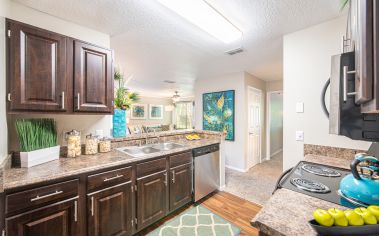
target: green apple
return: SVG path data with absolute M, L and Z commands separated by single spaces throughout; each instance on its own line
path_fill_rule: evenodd
M 375 216 L 378 222 L 379 222 L 379 206 L 374 205 L 370 205 L 367 209 L 368 210 Z
M 348 221 L 343 211 L 335 208 L 332 208 L 328 210 L 328 213 L 333 217 L 334 221 L 334 225 L 337 226 L 348 226 Z
M 344 213 L 347 219 L 350 226 L 359 226 L 364 225 L 364 221 L 362 217 L 353 210 L 345 210 Z
M 321 209 L 316 209 L 313 213 L 314 218 L 320 225 L 324 226 L 328 226 L 328 227 L 333 225 L 334 224 L 334 220 L 332 216 L 328 213 L 328 211 Z
M 365 223 L 366 224 L 370 225 L 377 224 L 377 220 L 375 216 L 369 211 L 365 208 L 364 207 L 360 207 L 353 210 L 358 214 L 361 215 Z

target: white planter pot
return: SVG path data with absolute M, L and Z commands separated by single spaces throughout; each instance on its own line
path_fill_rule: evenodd
M 20 152 L 21 167 L 30 167 L 44 163 L 55 160 L 59 159 L 60 150 L 60 146 L 58 145 L 53 147 L 41 149 L 29 152 Z

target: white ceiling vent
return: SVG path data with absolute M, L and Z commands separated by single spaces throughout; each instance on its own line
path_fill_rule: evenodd
M 244 51 L 243 48 L 238 48 L 234 49 L 224 52 L 230 55 L 234 55 L 240 53 L 242 53 Z

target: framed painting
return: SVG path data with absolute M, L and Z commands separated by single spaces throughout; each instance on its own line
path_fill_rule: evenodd
M 131 119 L 147 119 L 147 105 L 145 104 L 132 104 L 131 107 Z
M 151 105 L 150 103 L 149 109 L 150 107 L 149 112 L 149 119 L 163 119 L 163 105 Z
M 230 90 L 226 91 L 205 93 L 203 95 L 203 129 L 206 130 L 222 132 L 226 134 L 226 140 L 230 141 L 234 141 L 235 137 L 235 90 Z

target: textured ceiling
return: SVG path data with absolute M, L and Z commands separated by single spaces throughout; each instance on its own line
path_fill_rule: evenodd
M 207 0 L 234 24 L 244 32 L 244 41 L 227 45 L 209 35 L 153 0 L 14 0 L 30 7 L 47 13 L 111 35 L 111 46 L 115 51 L 116 62 L 130 79 L 128 86 L 147 95 L 169 96 L 177 89 L 184 95 L 192 95 L 194 80 L 214 77 L 226 73 L 246 71 L 264 80 L 282 80 L 282 35 L 305 28 L 339 16 L 339 0 Z M 224 52 L 241 45 L 245 52 L 232 56 L 226 55 Z M 164 84 L 163 80 L 174 80 L 177 84 Z

